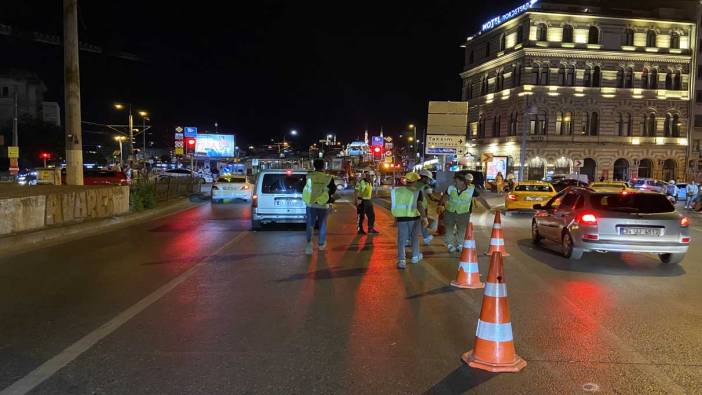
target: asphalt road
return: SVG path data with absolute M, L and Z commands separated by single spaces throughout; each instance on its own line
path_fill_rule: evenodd
M 0 259 L 0 393 L 201 394 L 228 393 L 574 393 L 599 391 L 605 393 L 702 393 L 702 255 L 700 221 L 693 219 L 693 243 L 687 259 L 679 266 L 663 267 L 654 256 L 641 255 L 588 255 L 572 264 L 550 250 L 531 246 L 528 216 L 503 218 L 508 256 L 505 264 L 516 349 L 529 365 L 517 374 L 491 374 L 464 366 L 459 355 L 471 348 L 482 297 L 480 290 L 460 290 L 447 286 L 456 274 L 457 256 L 450 256 L 439 239 L 424 249 L 425 261 L 402 272 L 395 270 L 394 227 L 388 212 L 377 206 L 380 236 L 356 236 L 353 206 L 342 202 L 331 217 L 328 249 L 305 257 L 303 228 L 248 232 L 249 208 L 244 204 L 202 206 L 161 220 Z M 474 213 L 479 250 L 487 249 L 492 213 Z M 487 258 L 480 257 L 480 272 L 487 274 Z

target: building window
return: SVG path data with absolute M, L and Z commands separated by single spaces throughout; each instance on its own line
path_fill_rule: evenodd
M 631 113 L 619 113 L 618 118 L 617 127 L 619 136 L 632 136 L 631 123 Z
M 656 47 L 656 32 L 653 30 L 649 30 L 647 31 L 646 40 L 646 47 Z
M 586 66 L 584 71 L 583 80 L 583 86 L 588 87 L 592 86 L 592 71 L 590 67 L 591 66 Z
M 569 24 L 567 24 L 563 26 L 562 42 L 565 43 L 573 43 L 573 26 Z
M 633 87 L 633 83 L 634 73 L 632 68 L 627 66 L 625 74 L 625 79 L 624 84 L 625 82 L 625 88 L 631 88 Z
M 547 135 L 547 117 L 545 112 L 534 114 L 530 114 L 530 122 L 529 133 L 532 135 Z
M 566 70 L 564 65 L 562 63 L 559 67 L 558 74 L 558 79 L 559 85 L 564 86 L 566 85 Z
M 702 127 L 702 115 L 695 115 L 694 124 L 695 127 Z
M 550 75 L 550 69 L 548 64 L 544 65 L 542 65 L 541 70 L 540 84 L 543 85 L 549 85 Z
M 702 90 L 696 90 L 696 102 L 698 103 L 702 103 Z
M 592 86 L 595 87 L 600 87 L 601 83 L 601 70 L 599 66 L 595 66 L 593 70 L 592 82 Z
M 655 113 L 651 113 L 647 115 L 644 113 L 642 125 L 643 124 L 642 136 L 646 137 L 655 137 L 657 133 L 656 126 L 657 123 Z
M 592 136 L 597 136 L 599 132 L 599 114 L 596 112 L 592 112 L 590 116 L 589 131 L 589 135 Z
M 673 74 L 673 89 L 676 90 L 682 90 L 682 84 L 681 73 L 678 69 Z
M 680 119 L 678 114 L 674 114 L 673 116 L 671 128 L 672 130 L 672 137 L 676 138 L 681 136 L 680 131 L 680 126 L 682 126 Z
M 469 64 L 473 64 L 474 62 L 474 52 L 472 49 L 469 54 Z
M 629 46 L 633 46 L 634 44 L 634 33 L 633 29 L 627 28 L 629 29 L 625 29 L 624 38 L 624 45 Z
M 624 70 L 623 68 L 619 68 L 617 71 L 616 80 L 617 78 L 617 88 L 623 88 L 624 86 Z
M 649 76 L 648 69 L 646 68 L 644 68 L 642 72 L 641 79 L 641 88 L 643 89 L 647 89 L 649 85 L 649 80 L 648 82 Z
M 587 112 L 583 112 L 582 115 L 582 126 L 581 135 L 587 135 L 589 130 L 589 122 L 590 120 L 589 115 Z
M 472 95 L 472 82 L 468 80 L 466 80 L 465 92 L 465 96 L 467 100 L 469 100 L 473 98 Z
M 490 42 L 486 42 L 485 51 L 485 57 L 489 57 L 490 55 Z
M 0 87 L 0 97 L 8 97 L 9 95 L 9 87 L 5 86 L 4 85 L 1 89 Z
M 512 136 L 516 136 L 517 134 L 518 126 L 519 122 L 518 117 L 518 113 L 515 111 L 510 114 L 510 118 L 509 135 Z
M 638 177 L 643 178 L 652 178 L 653 174 L 653 161 L 649 159 L 641 159 L 639 163 L 638 172 Z
M 598 44 L 599 42 L 599 29 L 595 26 L 591 26 L 589 27 L 588 38 L 588 44 Z
M 493 137 L 500 137 L 501 120 L 499 115 L 498 115 L 494 117 L 493 122 Z
M 547 28 L 546 24 L 542 23 L 538 23 L 536 33 L 537 41 L 547 41 Z
M 652 68 L 650 73 L 649 82 L 649 88 L 652 89 L 657 89 L 658 87 L 658 79 L 657 70 L 656 68 Z
M 576 75 L 575 66 L 571 65 L 567 67 L 567 74 L 566 85 L 570 86 L 574 86 L 575 84 Z
M 672 117 L 670 113 L 665 114 L 664 131 L 664 137 L 671 137 L 672 121 Z
M 512 82 L 513 87 L 515 87 L 520 86 L 522 82 L 522 77 L 523 67 L 521 64 L 517 64 L 513 66 L 513 71 L 512 78 L 513 84 Z
M 681 48 L 680 47 L 680 36 L 678 32 L 672 32 L 671 35 L 670 44 L 670 48 L 677 49 Z
M 556 122 L 556 129 L 561 136 L 573 135 L 573 130 L 572 113 L 570 112 L 558 112 Z
M 506 48 L 506 35 L 503 33 L 500 37 L 500 51 L 504 51 Z
M 481 96 L 487 94 L 488 92 L 488 78 L 487 76 L 483 76 L 481 80 L 481 88 L 480 92 Z
M 666 74 L 665 83 L 665 89 L 668 90 L 672 90 L 673 88 L 673 75 L 672 71 L 669 70 Z
M 481 114 L 479 118 L 478 125 L 478 138 L 484 138 L 485 136 L 485 118 L 484 114 Z
M 523 29 L 521 25 L 519 25 L 517 31 L 517 43 L 519 44 L 523 43 Z
M 534 84 L 536 85 L 540 85 L 540 66 L 538 65 L 533 65 L 532 68 L 532 73 L 533 77 L 532 79 Z
M 495 93 L 496 93 L 502 90 L 503 90 L 504 84 L 504 76 L 503 71 L 499 71 L 496 75 L 495 82 L 495 89 L 494 87 Z

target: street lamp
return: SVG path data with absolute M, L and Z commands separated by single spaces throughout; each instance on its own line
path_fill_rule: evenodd
M 298 135 L 298 131 L 294 129 L 290 131 L 290 133 L 292 136 L 296 136 Z
M 120 160 L 120 166 L 123 162 L 123 144 L 122 146 L 123 141 L 127 138 L 124 136 L 115 136 L 114 139 L 119 142 Z
M 132 107 L 131 103 L 121 104 L 123 103 L 115 103 L 113 106 L 115 109 L 120 111 L 126 109 L 128 110 L 128 128 L 129 132 L 128 135 L 129 139 L 127 145 L 128 157 L 129 161 L 134 159 L 133 141 L 134 143 L 134 125 L 133 118 Z M 147 115 L 147 112 L 140 111 L 139 114 L 144 113 L 143 117 Z
M 146 151 L 147 149 L 146 138 L 146 129 L 145 122 L 150 119 L 148 116 L 148 112 L 144 111 L 140 111 L 137 113 L 141 116 L 142 120 L 142 157 L 145 163 L 147 159 Z

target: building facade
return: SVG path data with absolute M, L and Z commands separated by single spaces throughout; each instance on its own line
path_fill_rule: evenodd
M 686 7 L 660 9 L 644 7 L 642 0 L 638 11 L 587 6 L 587 0 L 571 5 L 530 2 L 522 6 L 521 14 L 508 13 L 509 18 L 498 18 L 484 25 L 481 33 L 468 38 L 465 44 L 465 70 L 461 75 L 463 82 L 463 99 L 469 101 L 469 158 L 479 158 L 485 154 L 508 157 L 508 169 L 518 175 L 522 162 L 524 179 L 540 179 L 553 175 L 579 172 L 593 179 L 626 179 L 648 177 L 679 180 L 691 176 L 689 159 L 694 148 L 689 128 L 694 122 L 695 79 L 694 68 L 697 51 L 697 32 L 694 1 L 691 12 Z

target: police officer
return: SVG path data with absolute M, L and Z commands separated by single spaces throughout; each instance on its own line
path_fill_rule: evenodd
M 326 249 L 326 243 L 327 221 L 330 205 L 333 201 L 332 197 L 336 192 L 336 186 L 334 182 L 333 177 L 323 172 L 325 164 L 323 159 L 316 159 L 313 163 L 315 170 L 307 175 L 306 184 L 303 190 L 302 198 L 306 205 L 306 235 L 307 243 L 305 249 L 306 254 L 313 254 L 312 237 L 315 224 L 317 222 L 319 226 L 319 234 L 318 247 L 320 251 Z
M 426 211 L 422 203 L 423 197 L 420 188 L 414 184 L 421 178 L 416 172 L 410 172 L 405 175 L 407 185 L 392 189 L 391 194 L 391 211 L 397 222 L 397 248 L 398 260 L 397 269 L 405 269 L 406 265 L 405 248 L 405 242 L 409 240 L 412 247 L 412 255 L 411 262 L 415 264 L 419 263 L 423 257 L 420 251 L 419 240 L 419 235 L 421 231 L 421 227 L 427 225 Z
M 372 199 L 372 194 L 373 188 L 371 176 L 369 172 L 364 172 L 363 178 L 356 185 L 354 193 L 354 201 L 358 204 L 357 208 L 358 220 L 357 224 L 358 234 L 366 234 L 363 228 L 364 215 L 368 220 L 368 234 L 375 234 L 379 233 L 374 227 L 375 217 Z
M 446 229 L 445 240 L 450 253 L 461 250 L 463 239 L 467 225 L 470 221 L 470 215 L 472 211 L 472 201 L 475 197 L 484 207 L 490 210 L 490 206 L 485 199 L 480 196 L 475 186 L 471 184 L 473 180 L 473 176 L 469 173 L 465 175 L 457 173 L 454 176 L 454 185 L 449 186 L 447 192 L 443 195 L 441 204 L 445 208 L 444 217 L 444 224 Z

